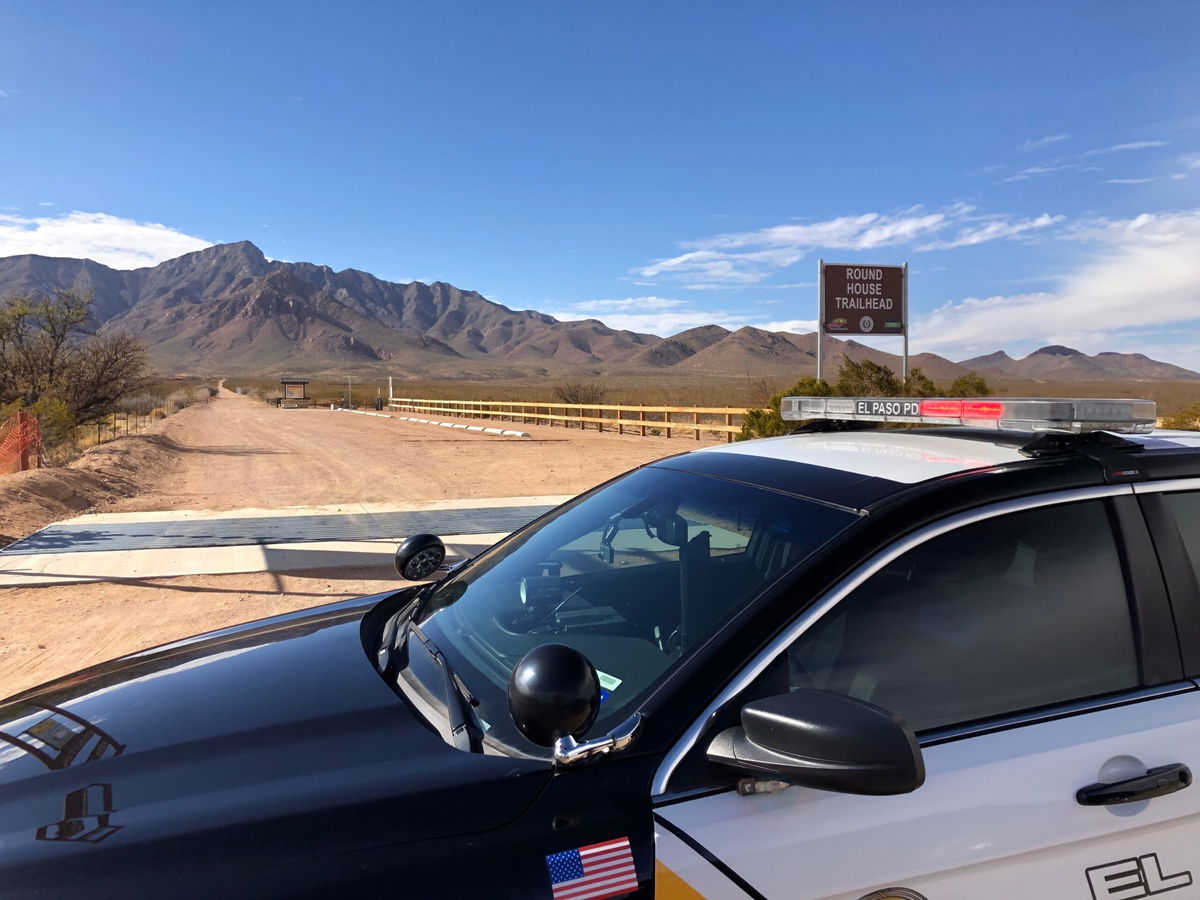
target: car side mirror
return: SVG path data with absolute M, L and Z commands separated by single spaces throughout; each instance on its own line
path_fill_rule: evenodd
M 409 537 L 398 547 L 394 560 L 395 569 L 400 576 L 407 580 L 418 581 L 429 577 L 439 570 L 446 557 L 446 550 L 443 542 L 435 534 L 419 533 Z
M 925 772 L 922 754 L 912 730 L 902 719 L 881 707 L 840 694 L 816 690 L 801 690 L 747 703 L 741 711 L 742 726 L 726 729 L 714 738 L 707 751 L 708 760 L 746 772 L 775 774 L 794 784 L 823 790 L 868 795 L 886 795 L 912 792 L 924 783 Z

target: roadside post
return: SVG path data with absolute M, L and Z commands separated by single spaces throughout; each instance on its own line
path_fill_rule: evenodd
M 908 378 L 908 262 L 898 265 L 856 264 L 830 264 L 821 259 L 818 264 L 817 378 L 824 379 L 824 337 L 828 334 L 898 336 L 903 338 L 902 377 Z

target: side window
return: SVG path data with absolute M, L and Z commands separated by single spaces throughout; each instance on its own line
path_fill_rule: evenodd
M 1164 502 L 1175 521 L 1198 581 L 1200 583 L 1200 493 L 1194 492 L 1172 493 L 1163 495 Z
M 876 573 L 798 640 L 786 654 L 790 688 L 818 688 L 851 695 L 894 711 L 920 731 L 1133 688 L 1139 684 L 1139 670 L 1123 568 L 1105 503 L 1098 501 L 1041 508 L 970 525 L 927 542 Z M 1200 507 L 1193 507 L 1193 521 L 1200 530 Z

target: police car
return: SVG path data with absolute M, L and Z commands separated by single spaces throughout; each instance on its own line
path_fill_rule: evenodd
M 1200 435 L 1153 431 L 1154 404 L 1135 400 L 786 398 L 783 418 L 807 422 L 791 436 L 702 449 L 649 464 L 567 502 L 438 581 L 232 628 L 131 655 L 24 692 L 0 705 L 0 894 L 24 896 L 375 896 L 598 900 L 602 898 L 1120 898 L 1200 896 L 1200 789 L 1189 790 L 1200 749 Z

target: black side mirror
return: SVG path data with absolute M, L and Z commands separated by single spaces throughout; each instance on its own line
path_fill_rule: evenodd
M 434 534 L 420 533 L 409 536 L 398 548 L 395 555 L 394 564 L 397 572 L 405 579 L 416 581 L 427 578 L 438 570 L 446 556 L 445 544 Z
M 600 685 L 595 668 L 583 654 L 568 646 L 550 643 L 539 646 L 528 652 L 516 665 L 508 683 L 507 698 L 510 715 L 519 731 L 535 745 L 551 748 L 562 737 L 580 737 L 591 727 L 597 716 L 600 704 Z
M 880 795 L 908 793 L 924 784 L 925 772 L 920 748 L 911 729 L 903 720 L 883 708 L 840 694 L 815 690 L 801 690 L 748 703 L 741 711 L 742 727 L 725 729 L 715 737 L 707 751 L 708 760 L 748 772 L 776 774 L 795 784 L 818 789 L 857 794 Z

